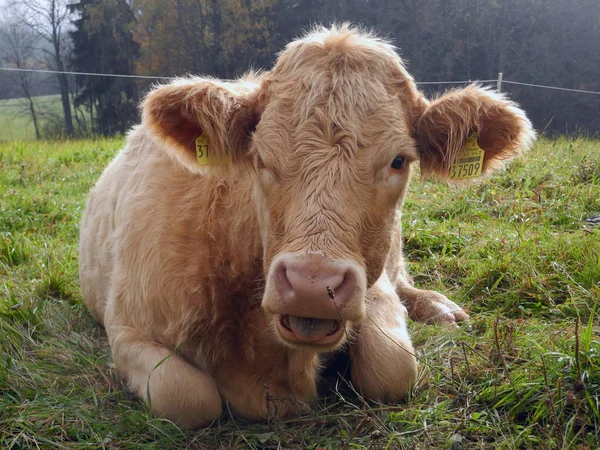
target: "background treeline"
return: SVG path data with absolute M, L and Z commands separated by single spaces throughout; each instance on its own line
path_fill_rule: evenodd
M 371 28 L 394 41 L 416 81 L 490 80 L 503 71 L 505 80 L 563 87 L 600 92 L 600 1 L 592 0 L 303 0 L 80 0 L 68 5 L 69 26 L 62 29 L 69 44 L 63 55 L 64 64 L 75 71 L 160 76 L 207 74 L 223 78 L 234 78 L 249 69 L 271 67 L 278 51 L 313 24 L 349 21 Z M 76 108 L 86 131 L 104 134 L 123 132 L 138 119 L 136 104 L 153 82 L 149 79 L 78 76 L 70 78 L 69 93 Z M 524 107 L 538 129 L 554 133 L 584 132 L 595 135 L 600 129 L 600 95 L 559 91 L 504 83 L 503 90 Z M 431 92 L 447 89 L 447 85 L 424 85 L 423 89 Z M 22 0 L 25 9 L 28 3 L 58 3 L 62 0 Z

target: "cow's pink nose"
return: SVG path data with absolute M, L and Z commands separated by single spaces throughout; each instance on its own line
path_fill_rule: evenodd
M 311 318 L 340 320 L 345 319 L 345 310 L 349 304 L 361 300 L 356 298 L 359 285 L 357 270 L 349 264 L 344 262 L 332 261 L 319 256 L 311 256 L 288 260 L 280 260 L 275 269 L 275 286 L 282 303 L 282 309 L 286 315 Z

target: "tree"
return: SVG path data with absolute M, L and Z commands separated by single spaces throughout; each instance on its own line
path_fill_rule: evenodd
M 249 66 L 264 67 L 271 64 L 275 53 L 279 50 L 284 41 L 278 39 L 275 27 L 275 7 L 279 0 L 263 0 L 259 1 L 241 0 L 132 0 L 132 8 L 136 17 L 135 39 L 142 45 L 141 56 L 138 68 L 143 73 L 149 75 L 182 75 L 186 73 L 206 74 L 224 78 L 231 78 L 248 70 Z
M 165 37 L 169 35 L 164 31 L 167 2 L 152 0 L 132 0 L 132 7 L 136 20 L 136 25 L 134 31 L 134 38 L 140 45 L 140 55 L 136 62 L 136 72 L 148 75 L 160 75 L 167 72 L 165 67 L 162 49 L 163 45 L 161 41 L 157 39 L 157 36 Z
M 69 100 L 69 85 L 67 75 L 62 73 L 65 69 L 64 61 L 68 50 L 68 42 L 66 28 L 69 22 L 69 15 L 68 0 L 13 0 L 10 4 L 23 17 L 23 21 L 43 39 L 50 44 L 50 49 L 43 49 L 47 54 L 51 63 L 51 68 L 59 72 L 56 76 L 59 84 L 64 120 L 65 134 L 73 136 L 73 126 L 70 101 Z
M 4 58 L 6 62 L 18 69 L 28 69 L 33 67 L 35 48 L 38 39 L 35 33 L 14 17 L 3 20 L 0 24 L 0 38 L 3 40 Z M 38 117 L 33 99 L 33 95 L 34 91 L 31 72 L 23 71 L 17 71 L 15 75 L 23 95 L 27 102 L 28 112 L 33 122 L 36 135 L 36 139 L 40 140 L 40 133 L 38 121 Z
M 135 60 L 139 53 L 139 45 L 132 39 L 134 22 L 133 12 L 125 0 L 82 0 L 69 6 L 78 17 L 73 22 L 75 29 L 70 32 L 73 43 L 72 64 L 76 71 L 122 75 L 129 75 L 133 74 Z M 79 76 L 75 77 L 77 86 L 81 89 L 76 98 L 76 105 L 88 105 L 93 121 L 94 131 L 100 134 L 109 135 L 126 131 L 138 118 L 137 111 L 138 98 L 136 85 L 133 79 L 125 77 Z

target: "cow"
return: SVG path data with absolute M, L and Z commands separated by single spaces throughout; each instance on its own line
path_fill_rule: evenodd
M 443 294 L 414 287 L 403 260 L 400 215 L 413 165 L 418 162 L 423 178 L 456 179 L 457 159 L 472 163 L 462 178 L 484 177 L 530 146 L 535 134 L 523 110 L 500 94 L 474 84 L 429 100 L 420 92 L 391 43 L 350 25 L 316 28 L 286 46 L 270 71 L 248 74 L 233 82 L 192 76 L 155 87 L 142 102 L 142 122 L 129 133 L 125 147 L 108 166 L 91 192 L 81 223 L 79 264 L 82 295 L 93 317 L 105 327 L 117 372 L 127 381 L 129 388 L 151 407 L 152 412 L 187 427 L 205 427 L 229 409 L 233 415 L 251 420 L 288 416 L 315 399 L 324 355 L 341 348 L 350 355 L 350 379 L 364 399 L 392 402 L 404 398 L 417 377 L 417 361 L 407 328 L 407 319 L 453 325 L 469 316 Z M 463 158 L 467 143 L 476 149 L 475 157 Z

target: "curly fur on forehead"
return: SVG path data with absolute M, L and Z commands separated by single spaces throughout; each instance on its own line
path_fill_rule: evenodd
M 304 37 L 290 43 L 280 54 L 274 72 L 279 73 L 288 70 L 296 72 L 306 66 L 314 66 L 328 61 L 331 68 L 340 68 L 346 65 L 351 69 L 356 70 L 368 69 L 378 72 L 389 70 L 389 60 L 395 60 L 402 66 L 400 58 L 397 54 L 393 45 L 369 32 L 358 28 L 344 24 L 340 26 L 334 26 L 330 29 L 319 26 L 310 31 Z
M 271 100 L 278 100 L 286 106 L 291 107 L 298 116 L 298 120 L 305 121 L 312 115 L 316 107 L 322 108 L 327 115 L 338 126 L 353 113 L 366 117 L 379 108 L 381 103 L 398 96 L 407 110 L 406 119 L 409 125 L 417 113 L 421 113 L 427 104 L 392 45 L 366 31 L 345 24 L 328 29 L 318 26 L 302 38 L 289 44 L 280 55 L 273 71 L 265 80 Z

